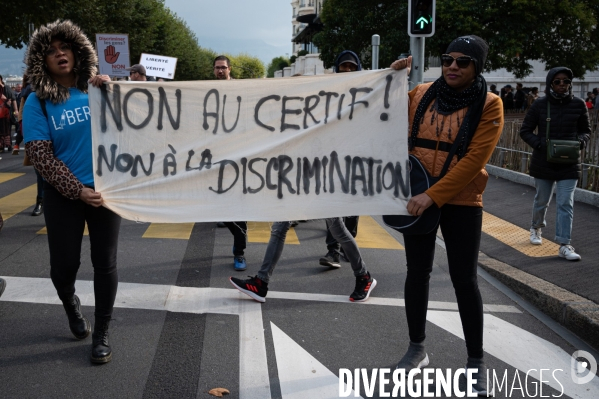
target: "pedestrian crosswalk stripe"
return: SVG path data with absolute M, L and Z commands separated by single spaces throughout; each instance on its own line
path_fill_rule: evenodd
M 194 223 L 151 223 L 141 238 L 150 238 L 173 239 L 182 239 L 187 240 L 190 238 Z
M 0 183 L 4 183 L 5 182 L 21 176 L 25 174 L 26 173 L 0 173 Z
M 248 222 L 248 242 L 255 243 L 268 243 L 270 238 L 271 231 L 271 227 L 272 223 L 268 222 Z M 287 233 L 286 237 L 285 244 L 297 245 L 301 244 L 295 230 L 292 226 Z
M 34 205 L 37 197 L 37 183 L 7 196 L 0 198 L 0 210 L 5 221 L 6 220 L 13 216 Z
M 47 233 L 47 227 L 44 227 L 36 233 L 39 235 L 46 235 Z M 89 234 L 87 223 L 86 222 L 84 229 L 84 236 L 88 236 Z
M 358 229 L 358 233 L 355 239 L 359 248 L 384 249 L 389 249 L 402 250 L 405 248 L 392 236 L 376 221 L 370 216 L 360 216 Z
M 488 213 L 483 211 L 483 232 L 495 238 L 505 244 L 530 257 L 542 257 L 557 256 L 559 249 L 559 245 L 552 242 L 543 237 L 543 245 L 532 245 L 529 240 L 530 236 L 529 230 L 524 229 Z

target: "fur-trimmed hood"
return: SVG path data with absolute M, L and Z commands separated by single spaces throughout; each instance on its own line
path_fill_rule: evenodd
M 80 28 L 69 20 L 58 20 L 36 30 L 31 38 L 25 58 L 30 84 L 40 99 L 48 99 L 55 104 L 62 103 L 69 99 L 70 95 L 68 88 L 61 85 L 51 78 L 45 64 L 45 53 L 48 49 L 53 38 L 71 44 L 75 58 L 74 70 L 77 77 L 76 87 L 83 92 L 87 92 L 89 79 L 97 74 L 96 66 L 98 62 L 96 52 L 92 44 Z

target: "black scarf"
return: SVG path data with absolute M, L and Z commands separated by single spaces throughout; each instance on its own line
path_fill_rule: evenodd
M 457 92 L 447 84 L 443 76 L 436 80 L 425 93 L 418 105 L 412 123 L 411 135 L 409 141 L 409 145 L 410 151 L 414 147 L 421 122 L 428 106 L 436 98 L 438 113 L 444 115 L 448 115 L 460 109 L 469 107 L 458 133 L 461 139 L 456 152 L 459 160 L 464 155 L 469 144 L 478 126 L 483 111 L 487 93 L 487 87 L 486 80 L 480 75 L 478 75 L 472 86 L 461 92 Z

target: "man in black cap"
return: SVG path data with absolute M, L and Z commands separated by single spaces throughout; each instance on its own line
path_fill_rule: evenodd
M 340 261 L 340 256 L 342 253 L 342 249 L 340 244 L 333 236 L 330 231 L 330 227 L 327 223 L 327 230 L 326 243 L 328 251 L 326 255 L 319 259 L 319 264 L 323 266 L 339 268 L 341 266 Z M 358 71 L 362 70 L 361 64 L 357 54 L 349 50 L 343 50 L 337 57 L 334 66 L 335 73 L 340 73 Z M 359 216 L 348 216 L 343 218 L 344 224 L 347 229 L 354 238 L 356 238 L 359 219 Z
M 147 81 L 146 72 L 146 70 L 144 66 L 140 64 L 135 64 L 129 68 L 125 68 L 130 72 L 130 80 L 133 81 Z
M 335 63 L 335 72 L 337 73 L 358 71 L 362 70 L 359 58 L 354 52 L 349 50 L 345 50 L 339 54 Z

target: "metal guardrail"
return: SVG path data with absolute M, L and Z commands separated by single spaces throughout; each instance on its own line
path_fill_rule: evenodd
M 519 133 L 522 123 L 522 119 L 510 119 L 505 120 L 504 128 L 502 134 L 494 152 L 489 161 L 489 164 L 524 173 L 528 173 L 531 152 L 529 146 L 520 138 Z M 591 134 L 587 147 L 583 150 L 581 155 L 583 160 L 582 167 L 582 177 L 578 183 L 578 187 L 595 192 L 599 192 L 599 110 L 591 110 L 589 114 L 591 126 Z

